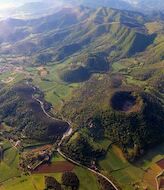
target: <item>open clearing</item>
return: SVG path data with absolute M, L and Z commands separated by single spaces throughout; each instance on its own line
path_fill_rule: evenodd
M 47 76 L 48 72 L 46 68 L 42 67 L 39 67 L 38 70 L 38 74 L 41 75 L 39 76 L 43 78 Z

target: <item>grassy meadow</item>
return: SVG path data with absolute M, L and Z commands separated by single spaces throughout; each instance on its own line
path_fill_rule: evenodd
M 19 155 L 18 150 L 14 149 L 16 148 L 10 147 L 9 147 L 7 143 L 6 146 L 6 151 L 4 153 L 4 157 L 2 162 L 1 160 L 0 167 L 0 183 L 2 183 L 3 182 L 19 176 L 21 175 L 21 173 L 19 169 Z
M 45 95 L 45 99 L 53 105 L 56 110 L 60 108 L 61 105 L 62 107 L 63 102 L 69 99 L 72 95 L 73 90 L 79 86 L 81 84 L 72 83 L 74 84 L 69 84 L 65 82 L 63 82 L 60 78 L 60 72 L 65 65 L 66 64 L 58 64 L 60 65 L 55 65 L 43 67 L 46 69 L 47 73 L 43 76 L 39 73 L 39 68 L 41 67 L 30 67 L 25 70 L 30 73 L 33 79 L 33 81 L 34 85 L 38 86 L 44 93 Z
M 102 170 L 108 175 L 113 177 L 118 183 L 121 188 L 126 190 L 130 190 L 134 188 L 135 187 L 139 186 L 140 189 L 145 189 L 145 186 L 146 188 L 151 190 L 155 190 L 152 186 L 149 180 L 155 180 L 155 177 L 152 177 L 152 173 L 154 174 L 157 172 L 155 163 L 163 158 L 164 158 L 163 144 L 162 144 L 157 147 L 152 149 L 146 153 L 143 157 L 134 163 L 132 164 L 127 161 L 124 157 L 123 153 L 122 152 L 117 146 L 113 145 L 111 147 L 108 151 L 106 157 L 98 162 Z M 149 170 L 153 171 L 150 174 Z
M 55 173 L 49 174 L 51 173 L 45 174 L 38 174 L 26 175 L 22 173 L 17 169 L 18 167 L 18 161 L 19 157 L 18 156 L 18 152 L 13 148 L 9 148 L 5 153 L 4 157 L 4 161 L 0 164 L 0 174 L 1 172 L 0 179 L 0 184 L 1 182 L 0 190 L 11 190 L 15 189 L 18 190 L 22 190 L 22 186 L 24 190 L 42 190 L 45 188 L 44 177 L 47 176 L 53 176 L 58 182 L 62 183 L 61 181 L 62 173 Z M 98 184 L 96 176 L 89 171 L 85 169 L 75 166 L 74 171 L 78 177 L 80 181 L 80 185 L 79 190 L 90 190 L 93 186 L 95 190 L 99 190 L 99 184 Z M 66 160 L 56 153 L 53 157 L 52 159 L 52 163 Z

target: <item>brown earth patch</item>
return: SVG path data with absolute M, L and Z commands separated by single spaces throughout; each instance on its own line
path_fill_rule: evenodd
M 34 171 L 31 173 L 35 174 L 48 173 L 58 173 L 69 172 L 67 171 L 71 172 L 74 168 L 75 166 L 72 164 L 66 161 L 59 161 L 51 164 L 44 164 L 40 166 Z
M 39 67 L 38 69 L 38 73 L 40 76 L 41 77 L 46 77 L 48 73 L 48 70 L 47 69 L 43 67 Z
M 149 183 L 149 187 L 150 186 L 154 189 L 156 189 L 157 186 L 156 181 L 156 175 L 157 175 L 152 169 L 148 169 L 145 174 L 143 178 L 143 182 L 144 180 L 148 185 Z
M 163 159 L 159 161 L 158 160 L 157 165 L 162 169 L 164 169 L 164 159 Z
M 46 145 L 32 150 L 31 151 L 31 152 L 36 153 L 42 151 L 50 150 L 52 147 L 52 145 Z
M 162 189 L 164 188 L 164 178 L 162 179 L 161 179 L 159 184 L 159 188 Z

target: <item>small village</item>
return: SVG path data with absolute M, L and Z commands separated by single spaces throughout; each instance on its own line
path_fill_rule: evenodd
M 2 162 L 4 151 L 7 150 L 9 148 L 13 148 L 17 150 L 19 152 L 20 156 L 19 162 L 19 166 L 22 171 L 31 172 L 33 171 L 42 164 L 45 163 L 49 163 L 51 159 L 53 152 L 53 146 L 51 145 L 44 145 L 33 147 L 28 148 L 24 147 L 23 142 L 23 138 L 25 137 L 18 138 L 15 134 L 15 136 L 10 132 L 12 131 L 5 131 L 7 130 L 6 126 L 5 129 L 3 123 L 1 126 L 1 134 L 3 137 L 4 138 L 0 139 L 0 159 Z
M 32 172 L 41 165 L 45 163 L 50 163 L 53 152 L 52 149 L 52 145 L 46 145 L 44 146 L 43 146 L 39 148 L 34 149 L 30 151 L 26 151 L 22 153 L 20 160 L 20 167 L 22 170 Z

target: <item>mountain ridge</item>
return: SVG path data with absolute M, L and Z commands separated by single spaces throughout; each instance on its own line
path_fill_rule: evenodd
M 75 9 L 73 8 L 65 8 L 57 12 L 52 15 L 40 18 L 41 19 L 28 20 L 8 19 L 8 20 L 0 22 L 1 28 L 1 44 L 4 44 L 1 48 L 1 53 L 6 53 L 10 51 L 15 54 L 19 53 L 33 55 L 44 49 L 45 52 L 47 48 L 53 48 L 57 56 L 53 58 L 58 61 L 64 59 L 63 54 L 68 56 L 74 54 L 83 50 L 87 47 L 94 51 L 93 48 L 97 52 L 102 51 L 103 48 L 99 49 L 96 44 L 101 40 L 106 52 L 115 51 L 116 46 L 121 46 L 124 41 L 129 38 L 136 35 L 139 36 L 143 36 L 144 39 L 151 37 L 147 32 L 147 30 L 144 25 L 147 19 L 143 14 L 136 12 L 126 11 L 122 11 L 115 9 L 106 8 L 90 9 L 86 7 L 80 7 Z M 135 51 L 130 51 L 134 54 L 142 50 L 140 44 Z M 104 41 L 105 37 L 110 40 L 111 45 L 104 44 L 108 42 Z M 66 54 L 66 52 L 69 47 L 75 49 Z M 152 41 L 156 37 L 152 35 Z M 124 55 L 128 54 L 128 48 Z M 10 28 L 13 27 L 12 32 L 11 32 Z M 94 46 L 91 49 L 90 46 Z M 4 34 L 4 29 L 6 31 Z M 14 47 L 11 49 L 12 45 Z M 5 45 L 7 42 L 7 46 Z

